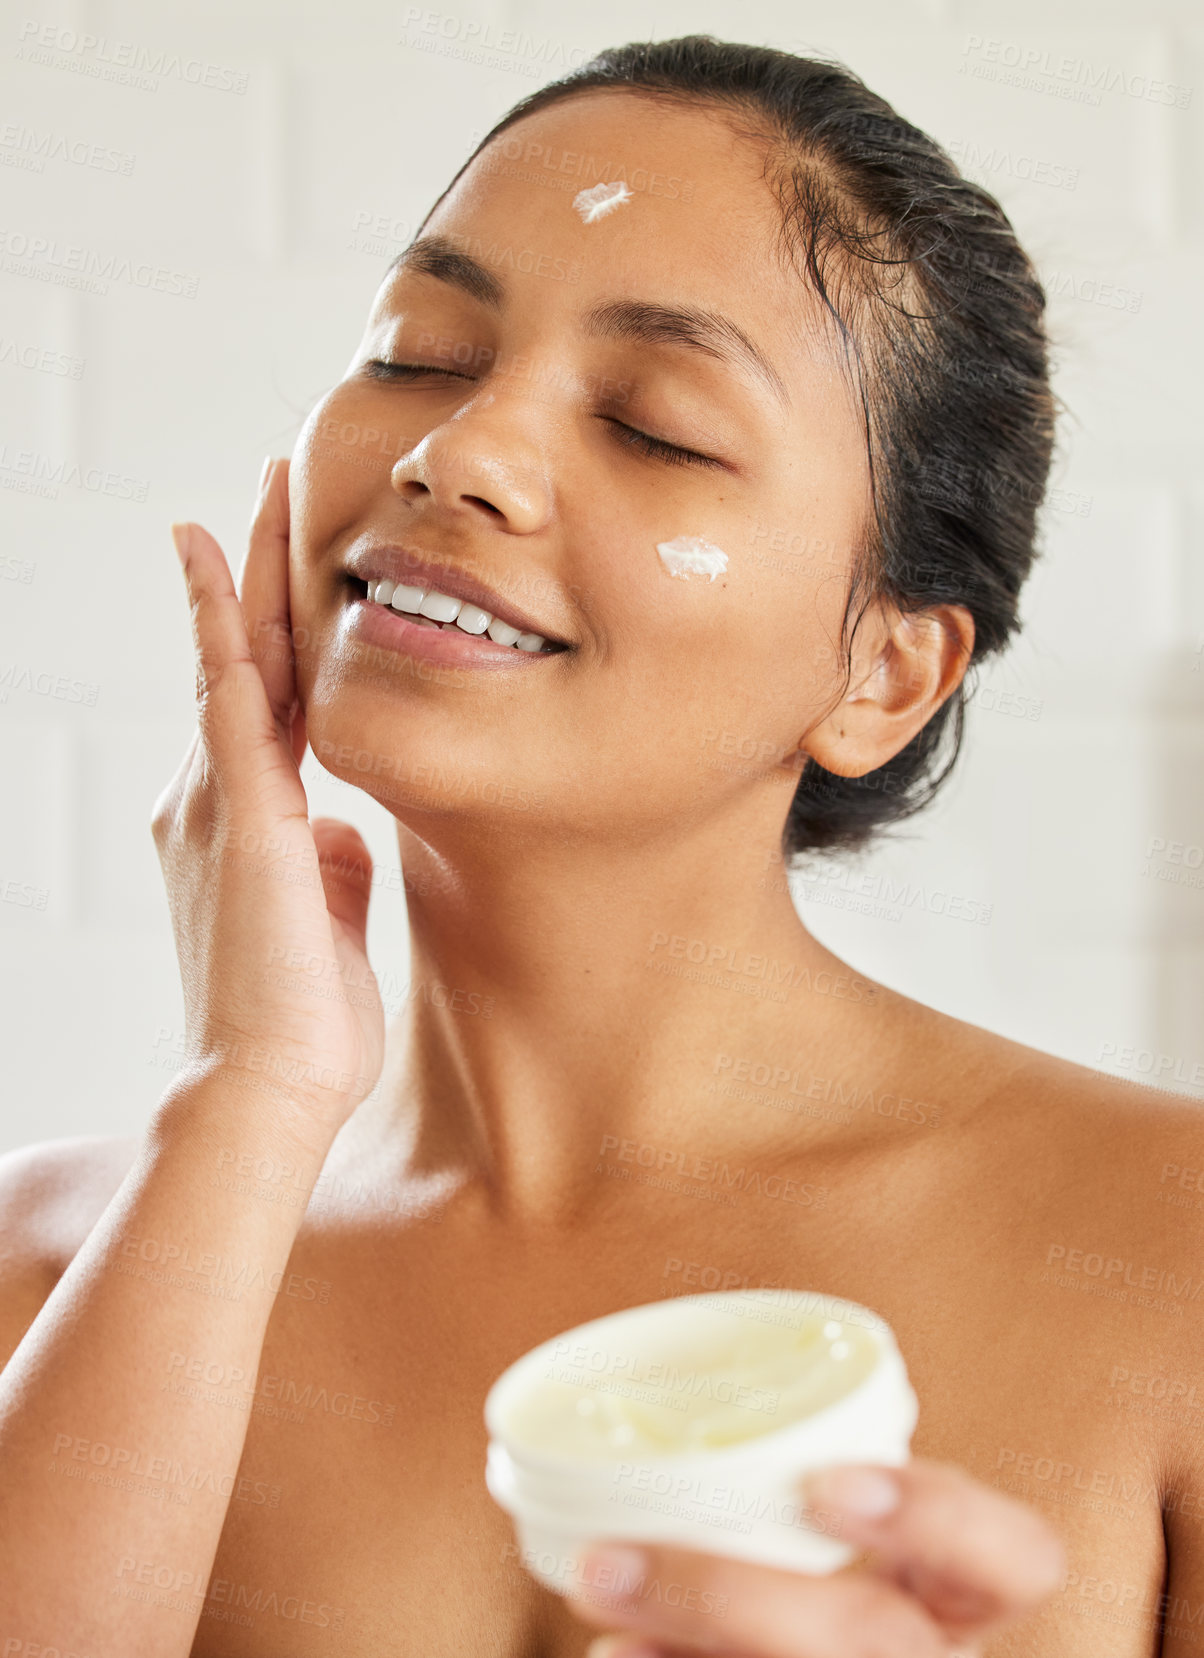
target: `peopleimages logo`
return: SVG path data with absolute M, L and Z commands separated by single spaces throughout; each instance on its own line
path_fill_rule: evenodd
M 1063 1273 L 1079 1273 L 1106 1283 L 1114 1280 L 1130 1288 L 1167 1294 L 1195 1302 L 1204 1290 L 1204 1279 L 1187 1273 L 1180 1277 L 1172 1270 L 1136 1263 L 1127 1259 L 1058 1244 L 1050 1244 L 1045 1263 Z
M 60 160 L 71 164 L 128 176 L 132 173 L 136 158 L 132 153 L 117 151 L 105 146 L 52 131 L 41 132 L 18 121 L 10 121 L 0 127 L 0 154 L 7 163 L 10 155 L 28 156 L 34 171 L 43 171 L 46 160 Z
M 947 146 L 949 153 L 963 170 L 989 174 L 1004 173 L 1013 178 L 1054 188 L 1073 190 L 1077 187 L 1078 170 L 1053 161 L 993 146 L 981 147 L 973 140 L 952 140 Z
M 17 59 L 65 69 L 91 77 L 132 85 L 142 90 L 157 91 L 157 77 L 167 77 L 215 90 L 245 94 L 248 74 L 201 60 L 61 25 L 27 20 L 18 29 Z
M 69 486 L 137 502 L 145 501 L 150 487 L 148 480 L 134 478 L 95 466 L 86 468 L 64 458 L 48 456 L 33 450 L 12 448 L 6 441 L 0 441 L 0 473 L 9 475 L 0 480 L 4 488 L 29 486 L 24 492 L 44 494 L 56 499 L 59 487 Z
M 580 66 L 589 54 L 586 48 L 569 45 L 550 36 L 536 36 L 514 27 L 495 28 L 492 22 L 432 10 L 422 6 L 409 6 L 403 18 L 404 33 L 398 38 L 397 44 L 469 59 L 501 68 L 503 59 L 515 60 L 522 73 L 536 75 L 541 68 L 565 70 Z
M 695 182 L 692 178 L 661 173 L 639 164 L 633 166 L 629 158 L 621 156 L 603 156 L 546 145 L 503 133 L 493 141 L 483 160 L 486 171 L 565 189 L 575 189 L 579 184 L 624 183 L 631 192 L 686 202 L 693 201 Z M 475 145 L 485 136 L 484 132 L 474 132 L 470 141 Z
M 3 257 L 3 268 L 10 274 L 21 275 L 106 295 L 111 281 L 175 296 L 192 298 L 196 296 L 200 279 L 196 275 L 172 271 L 168 268 L 111 254 L 103 256 L 98 250 L 76 245 L 61 246 L 56 239 L 30 235 L 22 231 L 0 228 L 0 253 Z
M 972 34 L 967 38 L 958 72 L 1050 93 L 1077 101 L 1099 105 L 1102 92 L 1119 93 L 1142 100 L 1186 110 L 1190 107 L 1194 89 L 1128 69 L 1124 66 L 1025 45 L 1018 42 Z
M 829 1188 L 800 1182 L 777 1173 L 765 1174 L 760 1170 L 742 1165 L 733 1169 L 725 1159 L 691 1153 L 675 1147 L 663 1147 L 606 1134 L 602 1138 L 598 1156 L 604 1157 L 613 1152 L 619 1164 L 634 1164 L 642 1169 L 656 1171 L 643 1182 L 649 1184 L 666 1183 L 666 1175 L 704 1186 L 712 1185 L 723 1194 L 738 1191 L 817 1208 L 825 1207 Z M 607 1166 L 602 1164 L 594 1172 L 606 1172 Z
M 82 377 L 86 360 L 63 352 L 29 343 L 18 344 L 15 339 L 0 336 L 0 364 L 8 364 L 55 375 L 78 379 Z
M 611 1351 L 584 1342 L 555 1341 L 549 1374 L 558 1373 L 560 1379 L 605 1390 L 605 1383 L 618 1380 L 670 1396 L 662 1401 L 671 1408 L 686 1411 L 689 1398 L 704 1398 L 762 1413 L 775 1414 L 779 1406 L 780 1392 L 745 1383 L 736 1376 L 725 1376 L 708 1369 L 681 1369 L 670 1361 L 654 1361 L 639 1353 Z

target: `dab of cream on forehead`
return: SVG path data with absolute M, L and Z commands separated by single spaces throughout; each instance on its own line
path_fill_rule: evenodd
M 584 223 L 591 223 L 631 198 L 631 192 L 623 181 L 609 183 L 600 183 L 577 194 L 573 201 L 573 206 L 580 214 Z
M 655 544 L 662 562 L 669 575 L 686 579 L 695 574 L 707 576 L 712 582 L 717 575 L 726 571 L 728 562 L 727 555 L 719 548 L 699 537 L 691 536 L 680 536 L 671 541 Z

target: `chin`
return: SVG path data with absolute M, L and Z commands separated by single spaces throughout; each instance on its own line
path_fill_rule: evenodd
M 394 815 L 403 819 L 452 815 L 468 818 L 477 813 L 495 829 L 509 823 L 517 827 L 533 821 L 533 814 L 545 815 L 552 796 L 541 784 L 499 761 L 495 752 L 465 751 L 460 710 L 456 710 L 455 729 L 443 731 L 444 723 L 430 707 L 401 711 L 385 702 L 380 688 L 342 683 L 336 705 L 319 695 L 307 705 L 307 735 L 315 759 L 335 778 L 368 794 Z M 398 741 L 408 722 L 412 725 L 407 740 Z

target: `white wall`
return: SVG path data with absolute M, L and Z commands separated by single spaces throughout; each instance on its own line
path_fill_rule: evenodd
M 1199 557 L 1202 351 L 1198 321 L 1204 148 L 1204 37 L 1188 0 L 1109 0 L 855 0 L 843 7 L 798 0 L 584 4 L 568 15 L 550 0 L 438 12 L 375 0 L 208 0 L 201 6 L 31 0 L 0 27 L 0 512 L 0 756 L 6 793 L 0 848 L 4 1089 L 0 1148 L 75 1132 L 137 1133 L 163 1088 L 183 1019 L 177 967 L 149 816 L 193 729 L 193 666 L 181 580 L 166 528 L 174 517 L 203 521 L 238 562 L 261 457 L 288 453 L 306 411 L 345 370 L 381 272 L 483 130 L 519 97 L 605 44 L 698 31 L 839 56 L 998 194 L 1051 286 L 1060 394 L 1072 405 L 1021 644 L 984 672 L 960 772 L 904 840 L 799 893 L 807 923 L 856 965 L 951 1013 L 1093 1066 L 1166 1079 L 1204 1099 L 1204 565 Z M 382 865 L 397 865 L 390 818 L 365 796 L 336 784 L 307 757 L 312 808 L 355 819 Z M 377 969 L 406 974 L 401 898 L 376 899 L 369 943 Z M 88 293 L 59 283 L 69 247 L 120 268 Z M 1181 844 L 1172 861 L 1148 858 L 1151 838 Z M 985 923 L 939 913 L 966 898 Z M 42 137 L 69 157 L 22 148 Z

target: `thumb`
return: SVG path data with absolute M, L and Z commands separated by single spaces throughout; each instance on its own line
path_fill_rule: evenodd
M 311 820 L 310 826 L 316 847 L 328 911 L 346 927 L 361 950 L 366 954 L 366 929 L 371 890 L 373 860 L 362 835 L 354 826 L 341 820 L 320 816 Z

